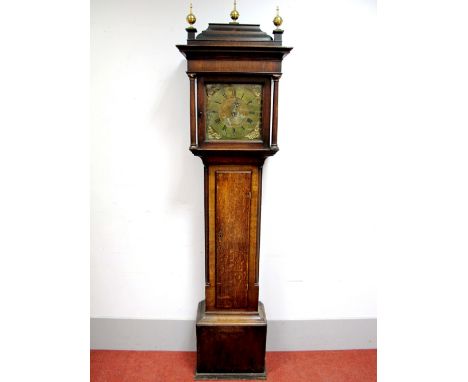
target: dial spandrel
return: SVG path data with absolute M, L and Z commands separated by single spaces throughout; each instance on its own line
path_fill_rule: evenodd
M 206 123 L 206 136 L 208 140 L 261 140 L 262 94 L 262 84 L 235 84 L 213 83 L 211 84 L 206 84 L 206 98 L 207 102 L 206 111 L 207 118 Z

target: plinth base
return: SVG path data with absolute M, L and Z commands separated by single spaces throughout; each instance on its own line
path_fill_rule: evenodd
M 198 309 L 196 328 L 197 342 L 197 363 L 195 380 L 212 379 L 266 379 L 265 359 L 266 337 L 267 323 L 263 304 L 259 301 L 258 312 L 228 312 L 224 311 L 210 312 L 205 312 L 205 301 L 200 301 Z
M 238 373 L 196 373 L 194 379 L 197 380 L 266 380 L 266 373 L 250 373 L 246 374 Z

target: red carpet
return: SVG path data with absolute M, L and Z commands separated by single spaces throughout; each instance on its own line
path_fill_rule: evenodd
M 272 382 L 375 382 L 377 370 L 376 366 L 377 350 L 350 350 L 348 351 L 312 351 L 290 352 L 268 352 L 266 357 L 267 373 L 267 381 Z M 192 352 L 129 351 L 118 351 L 92 350 L 91 355 L 91 382 L 188 382 L 193 381 L 196 354 Z

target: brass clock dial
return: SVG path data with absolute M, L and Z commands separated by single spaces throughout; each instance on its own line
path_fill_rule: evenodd
M 214 83 L 206 85 L 206 113 L 207 117 L 206 126 L 206 136 L 208 140 L 257 140 L 261 139 L 262 108 L 262 84 L 248 84 Z

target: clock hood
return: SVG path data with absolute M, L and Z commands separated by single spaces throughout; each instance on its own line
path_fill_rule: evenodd
M 261 56 L 265 59 L 278 59 L 282 60 L 293 48 L 282 46 L 282 30 L 273 30 L 274 38 L 262 31 L 259 24 L 214 23 L 210 23 L 207 29 L 196 35 L 196 28 L 187 28 L 188 36 L 186 45 L 177 45 L 177 47 L 187 59 L 203 57 L 214 53 L 221 54 L 228 52 L 231 54 L 244 54 L 257 56 Z

